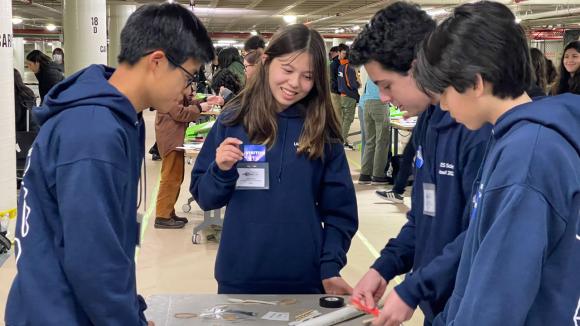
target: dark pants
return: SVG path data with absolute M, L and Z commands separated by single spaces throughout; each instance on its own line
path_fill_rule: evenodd
M 415 154 L 415 149 L 411 140 L 406 144 L 402 155 L 399 160 L 399 168 L 398 172 L 395 177 L 393 191 L 398 194 L 403 194 L 409 178 L 413 170 L 413 161 Z

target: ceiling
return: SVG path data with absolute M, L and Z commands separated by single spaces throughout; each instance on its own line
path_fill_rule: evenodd
M 187 0 L 178 2 L 187 5 L 194 1 L 195 7 L 194 12 L 200 17 L 210 32 L 240 32 L 247 33 L 253 30 L 260 32 L 273 32 L 285 24 L 283 15 L 295 15 L 298 23 L 306 23 L 325 34 L 356 34 L 357 27 L 363 26 L 375 12 L 393 1 L 347 0 Z M 500 0 L 512 9 L 526 27 L 580 27 L 580 0 Z M 14 27 L 16 29 L 43 29 L 46 24 L 51 23 L 57 26 L 62 26 L 62 0 L 13 0 L 13 16 L 23 18 L 24 22 Z M 457 0 L 417 0 L 420 5 L 437 19 L 441 20 L 457 5 L 467 1 Z M 140 0 L 136 1 L 107 1 L 107 3 L 128 4 L 141 4 L 161 1 Z

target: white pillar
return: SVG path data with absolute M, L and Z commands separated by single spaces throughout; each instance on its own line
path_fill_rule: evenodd
M 333 38 L 332 41 L 332 46 L 337 46 L 341 43 L 341 39 L 337 38 Z
M 13 51 L 13 32 L 11 20 L 12 20 L 12 0 L 0 0 L 0 63 L 0 102 L 0 131 L 0 152 L 2 156 L 0 160 L 0 223 L 2 222 L 6 214 L 15 213 L 16 205 L 16 174 L 15 117 L 14 94 Z
M 21 75 L 24 75 L 24 62 L 25 58 L 24 47 L 24 39 L 20 37 L 14 37 L 13 40 L 13 66 L 19 71 Z
M 65 74 L 68 76 L 92 64 L 107 64 L 106 25 L 106 0 L 63 0 L 63 7 L 64 46 L 65 60 Z
M 113 3 L 108 6 L 109 27 L 108 32 L 109 41 L 108 48 L 108 66 L 117 67 L 117 58 L 120 52 L 120 36 L 122 29 L 130 16 L 136 9 L 136 5 L 119 4 Z

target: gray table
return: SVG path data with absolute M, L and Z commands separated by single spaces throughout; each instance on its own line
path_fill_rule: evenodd
M 198 294 L 196 295 L 153 295 L 146 300 L 148 308 L 145 314 L 149 320 L 155 322 L 156 326 L 202 325 L 218 326 L 225 325 L 288 325 L 287 321 L 272 321 L 260 319 L 268 312 L 290 312 L 290 321 L 294 321 L 296 315 L 311 309 L 317 310 L 324 314 L 336 310 L 319 307 L 319 299 L 322 295 L 228 295 L 206 294 Z M 179 319 L 174 316 L 178 313 L 188 313 L 199 314 L 204 310 L 221 304 L 228 305 L 230 309 L 256 312 L 258 316 L 253 320 L 236 321 L 214 320 L 204 319 L 197 317 L 186 319 Z M 228 298 L 251 299 L 269 301 L 276 301 L 287 298 L 296 299 L 297 303 L 290 305 L 239 304 L 228 303 Z M 339 325 L 362 325 L 362 321 L 369 318 L 369 316 L 362 316 L 352 320 L 340 323 Z

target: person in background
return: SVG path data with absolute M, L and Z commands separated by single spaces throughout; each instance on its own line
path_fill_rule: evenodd
M 255 73 L 257 69 L 257 65 L 261 63 L 263 53 L 263 49 L 257 49 L 255 50 L 250 50 L 246 55 L 244 58 L 244 65 L 246 80 L 249 80 Z
M 379 90 L 376 84 L 369 78 L 366 83 L 365 87 L 365 91 L 360 101 L 359 105 L 363 106 L 365 135 L 366 139 L 361 167 L 361 173 L 358 182 L 360 184 L 369 184 L 382 185 L 387 184 L 387 177 L 385 171 L 388 160 L 388 155 L 390 144 L 390 131 L 389 122 L 390 110 L 388 106 L 380 100 Z
M 342 98 L 340 93 L 338 89 L 338 73 L 340 65 L 341 65 L 340 60 L 340 56 L 336 55 L 333 59 L 330 64 L 329 72 L 330 80 L 330 84 L 331 100 L 337 116 L 339 121 L 342 121 L 342 115 L 341 104 Z M 347 51 L 349 47 L 344 44 L 338 44 L 338 53 L 343 50 Z
M 546 67 L 547 73 L 546 71 L 547 81 L 547 87 L 549 91 L 548 93 L 552 93 L 552 88 L 553 90 L 554 85 L 558 78 L 558 73 L 552 61 L 552 60 L 546 58 Z
M 568 92 L 576 94 L 580 94 L 580 41 L 571 41 L 565 48 L 560 61 L 560 68 L 559 79 L 555 85 L 554 91 L 554 95 L 563 94 Z
M 245 85 L 245 74 L 244 69 L 243 60 L 239 53 L 238 49 L 234 47 L 229 47 L 222 50 L 218 55 L 218 59 L 219 69 L 228 69 L 237 76 L 241 84 L 241 85 Z
M 222 88 L 223 87 L 229 90 L 232 94 L 226 99 L 223 99 L 227 102 L 233 96 L 237 95 L 241 91 L 242 87 L 236 75 L 234 75 L 231 71 L 227 70 L 221 70 L 217 72 L 212 81 L 211 88 L 214 94 L 219 94 L 223 93 Z
M 250 37 L 244 42 L 243 55 L 244 57 L 249 53 L 254 50 L 260 50 L 263 52 L 266 46 L 266 43 L 263 37 L 259 35 L 255 35 Z
M 332 62 L 339 54 L 339 48 L 338 46 L 334 46 L 330 48 L 329 53 L 329 61 Z
M 356 106 L 360 99 L 359 91 L 360 83 L 357 72 L 354 66 L 349 64 L 348 55 L 348 47 L 341 49 L 339 54 L 340 62 L 337 81 L 338 87 L 341 97 L 341 120 L 342 135 L 344 142 L 344 146 L 353 150 L 353 146 L 348 141 L 348 137 L 352 123 L 354 120 Z
M 178 199 L 184 176 L 185 159 L 183 150 L 177 149 L 177 147 L 183 146 L 186 128 L 189 123 L 196 121 L 199 117 L 202 111 L 208 111 L 212 105 L 223 105 L 223 100 L 217 96 L 209 96 L 206 102 L 200 103 L 191 99 L 192 96 L 184 97 L 182 103 L 168 110 L 161 111 L 157 110 L 156 115 L 155 127 L 156 141 L 162 161 L 158 194 L 156 201 L 156 215 L 154 227 L 158 229 L 178 229 L 183 228 L 188 221 L 187 218 L 177 216 L 174 207 Z
M 54 63 L 58 66 L 59 70 L 64 74 L 64 63 L 65 65 L 64 56 L 64 52 L 62 48 L 55 48 L 53 51 L 52 55 L 52 59 Z
M 22 79 L 21 75 L 17 69 L 14 69 L 14 87 L 15 109 L 15 114 L 16 132 L 26 131 L 30 131 L 27 128 L 27 119 L 28 121 L 28 125 L 30 130 L 34 130 L 37 128 L 35 122 L 31 119 L 29 119 L 29 112 L 36 104 L 35 102 L 36 100 L 34 92 L 28 87 L 24 83 Z
M 544 55 L 539 49 L 535 48 L 530 48 L 531 61 L 534 71 L 534 79 L 533 83 L 531 87 L 527 92 L 529 96 L 533 98 L 541 96 L 546 96 L 547 90 L 547 67 L 546 60 Z
M 64 75 L 60 70 L 57 64 L 54 63 L 50 57 L 38 50 L 32 50 L 26 57 L 26 63 L 28 67 L 35 75 L 38 81 L 41 104 L 44 104 L 44 98 L 52 87 L 64 79 Z

